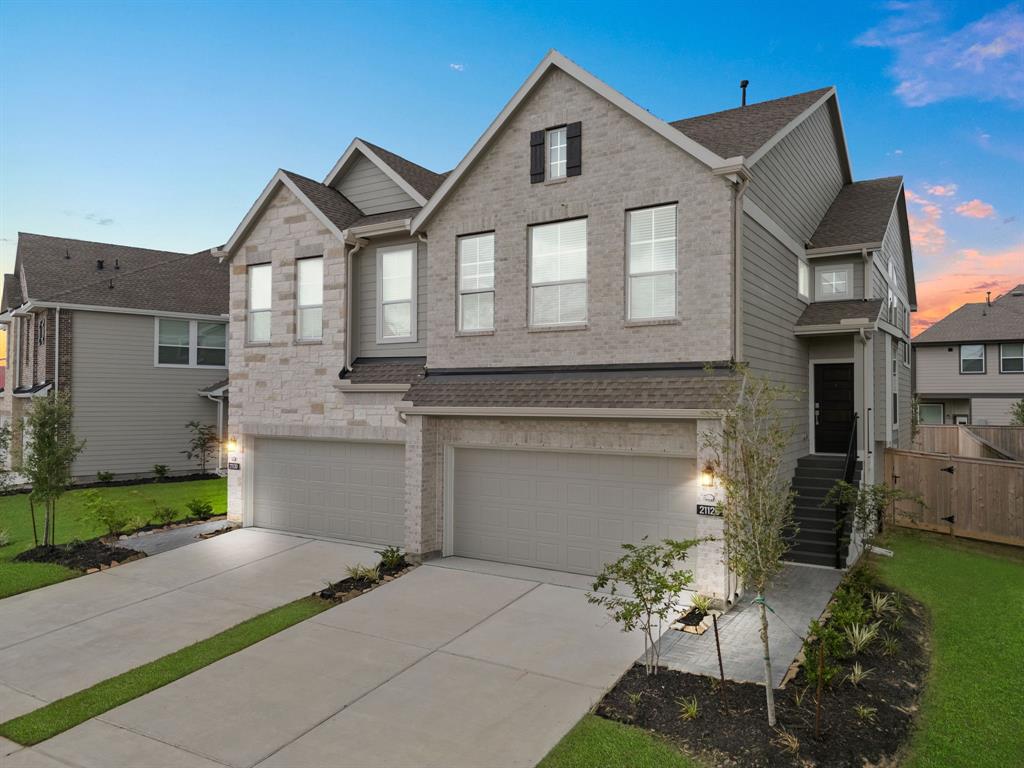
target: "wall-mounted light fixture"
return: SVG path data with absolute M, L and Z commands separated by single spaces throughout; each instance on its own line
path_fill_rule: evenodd
M 701 470 L 700 477 L 701 487 L 706 488 L 710 488 L 714 486 L 715 480 L 715 474 L 712 465 L 709 463 L 704 465 L 703 469 Z
M 233 437 L 229 437 L 226 442 L 226 447 L 228 452 L 238 452 L 238 443 L 237 439 Z

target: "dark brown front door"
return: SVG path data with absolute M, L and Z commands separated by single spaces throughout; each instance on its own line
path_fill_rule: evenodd
M 852 363 L 814 364 L 814 405 L 815 453 L 846 453 L 854 412 L 854 368 Z

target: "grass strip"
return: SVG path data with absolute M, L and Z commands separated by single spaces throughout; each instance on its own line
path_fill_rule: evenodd
M 588 714 L 556 745 L 537 768 L 592 768 L 597 765 L 603 768 L 697 768 L 700 764 L 694 761 L 667 742 L 639 728 L 608 720 Z
M 0 735 L 24 746 L 37 744 L 118 706 L 159 688 L 256 643 L 332 607 L 334 603 L 314 597 L 304 597 L 249 619 L 215 635 L 46 705 L 38 709 L 0 724 Z

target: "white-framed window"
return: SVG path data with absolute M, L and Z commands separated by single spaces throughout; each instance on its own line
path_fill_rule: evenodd
M 417 330 L 416 305 L 417 257 L 415 244 L 405 244 L 377 249 L 377 343 L 415 342 Z
M 905 366 L 910 367 L 911 365 L 911 347 L 909 343 L 905 341 L 901 341 L 902 348 L 903 354 L 903 362 Z
M 985 374 L 985 344 L 966 344 L 960 346 L 960 374 Z
M 628 319 L 633 320 L 668 319 L 676 317 L 677 255 L 676 227 L 677 223 L 677 204 L 671 204 L 627 212 L 627 229 L 628 233 L 627 258 L 629 280 L 628 289 Z
M 297 300 L 297 338 L 301 341 L 320 341 L 323 335 L 323 257 L 301 258 L 296 264 Z
M 816 300 L 821 301 L 847 299 L 853 298 L 853 265 L 848 264 L 844 265 L 816 267 Z
M 459 300 L 458 313 L 460 330 L 469 332 L 476 331 L 488 331 L 494 329 L 494 249 L 495 245 L 494 232 L 465 236 L 458 238 L 458 280 Z
M 548 130 L 546 135 L 547 141 L 547 179 L 558 179 L 566 176 L 567 154 L 567 130 L 564 126 Z
M 1000 344 L 1000 373 L 1024 373 L 1024 343 L 1018 342 L 1016 343 L 1006 343 Z
M 531 226 L 530 231 L 530 326 L 544 326 L 584 323 L 587 319 L 587 219 L 577 219 L 555 223 Z
M 798 294 L 803 297 L 809 300 L 811 295 L 810 290 L 810 267 L 806 261 L 798 259 Z
M 271 336 L 271 304 L 272 290 L 271 281 L 272 273 L 270 264 L 261 264 L 248 267 L 248 284 L 247 335 L 248 341 L 254 343 L 269 343 Z
M 223 322 L 157 317 L 155 321 L 155 365 L 174 367 L 226 367 L 227 324 Z
M 944 422 L 944 405 L 941 403 L 920 403 L 918 406 L 918 420 L 919 424 L 930 425 L 942 425 Z
M 892 425 L 894 428 L 898 427 L 898 393 L 895 389 L 892 393 L 892 407 L 891 411 L 892 415 Z

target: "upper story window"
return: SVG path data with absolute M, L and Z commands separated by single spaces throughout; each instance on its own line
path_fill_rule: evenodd
M 248 341 L 256 343 L 269 343 L 271 336 L 271 298 L 272 294 L 271 281 L 271 264 L 263 264 L 248 267 L 248 316 L 247 320 L 248 336 Z
M 903 308 L 904 315 L 904 330 L 909 336 L 910 332 L 911 324 L 910 312 L 909 308 L 905 307 Z
M 300 341 L 318 341 L 322 339 L 323 331 L 323 257 L 316 257 L 297 260 L 297 336 Z
M 810 266 L 804 261 L 798 259 L 798 294 L 806 299 L 810 300 Z
M 821 301 L 847 299 L 853 298 L 853 265 L 846 265 L 820 267 L 816 268 L 816 300 Z
M 168 318 L 156 318 L 156 365 L 161 366 L 188 367 L 226 367 L 226 324 L 221 322 Z
M 985 346 L 981 344 L 960 345 L 960 373 L 966 374 L 971 373 L 985 373 Z
M 46 339 L 46 321 L 45 317 L 41 317 L 38 322 L 37 335 L 37 342 L 39 346 L 44 346 Z
M 587 319 L 587 219 L 578 219 L 550 224 L 533 226 L 530 230 L 530 325 L 537 326 L 584 323 Z
M 562 126 L 535 131 L 530 134 L 530 167 L 531 183 L 537 183 L 580 175 L 582 164 L 582 125 L 579 121 Z
M 459 328 L 463 331 L 488 331 L 494 329 L 494 233 L 459 237 L 458 252 Z
M 416 340 L 416 244 L 406 244 L 377 249 L 377 343 L 411 342 Z
M 664 319 L 676 317 L 676 281 L 677 259 L 676 226 L 676 205 L 672 204 L 628 212 L 628 263 L 629 277 L 628 300 L 628 316 L 630 320 Z
M 1024 372 L 1024 343 L 1005 343 L 1000 345 L 1000 373 L 1020 373 Z
M 911 347 L 909 343 L 905 341 L 901 341 L 902 348 L 903 354 L 903 361 L 905 365 L 909 367 L 911 364 Z

